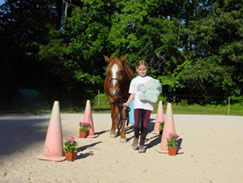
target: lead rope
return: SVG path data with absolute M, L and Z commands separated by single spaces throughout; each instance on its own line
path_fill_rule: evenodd
M 123 101 L 122 97 L 120 97 L 120 103 L 116 104 L 119 105 L 120 117 L 120 119 L 118 125 L 118 130 L 120 130 L 122 126 L 122 120 L 127 120 L 127 127 L 129 123 L 129 112 L 131 111 L 130 107 L 126 107 L 126 110 L 127 118 L 123 118 L 122 113 L 123 104 L 124 100 Z

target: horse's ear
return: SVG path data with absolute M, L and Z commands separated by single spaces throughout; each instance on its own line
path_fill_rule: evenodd
M 104 55 L 104 58 L 107 63 L 111 62 L 110 61 L 110 58 Z
M 129 55 L 126 55 L 121 58 L 121 62 L 124 63 L 128 56 Z

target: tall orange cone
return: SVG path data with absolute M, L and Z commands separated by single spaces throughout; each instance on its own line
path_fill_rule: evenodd
M 62 130 L 60 112 L 59 103 L 58 101 L 54 101 L 54 102 L 48 128 L 45 142 L 44 147 L 43 154 L 36 157 L 40 160 L 57 161 L 64 161 L 65 159 L 65 157 L 63 151 L 63 141 Z
M 164 122 L 163 110 L 162 101 L 160 100 L 158 105 L 157 116 L 156 114 L 156 119 L 153 132 L 151 133 L 155 134 L 159 134 L 160 129 L 159 131 L 159 129 L 160 123 Z
M 90 138 L 94 138 L 98 136 L 96 134 L 95 136 L 94 127 L 93 120 L 92 116 L 91 105 L 89 100 L 87 100 L 85 109 L 83 121 L 89 124 L 89 133 L 88 137 Z
M 169 134 L 171 133 L 175 133 L 175 128 L 173 115 L 171 103 L 168 103 L 167 106 L 165 121 L 164 127 L 163 134 L 161 138 L 161 144 L 159 149 L 158 152 L 163 153 L 168 153 L 167 140 L 168 137 L 169 139 Z

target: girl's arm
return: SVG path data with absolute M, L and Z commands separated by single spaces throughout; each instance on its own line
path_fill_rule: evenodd
M 131 94 L 130 95 L 127 101 L 127 103 L 126 101 L 123 105 L 124 107 L 128 107 L 130 103 L 134 98 L 135 94 L 133 93 Z

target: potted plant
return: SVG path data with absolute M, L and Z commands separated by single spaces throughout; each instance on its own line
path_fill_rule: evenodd
M 82 138 L 86 138 L 88 136 L 88 132 L 89 124 L 85 122 L 80 122 L 80 127 L 79 131 L 80 133 L 79 137 Z
M 77 142 L 76 142 L 74 137 L 70 137 L 64 144 L 65 159 L 68 161 L 73 161 L 77 159 Z
M 164 122 L 160 122 L 159 129 L 159 134 L 161 135 L 163 131 L 164 126 Z
M 169 136 L 169 138 L 167 138 L 168 154 L 170 154 L 168 155 L 175 156 L 177 152 L 177 144 L 178 146 L 177 140 L 179 136 L 175 133 L 170 133 Z

